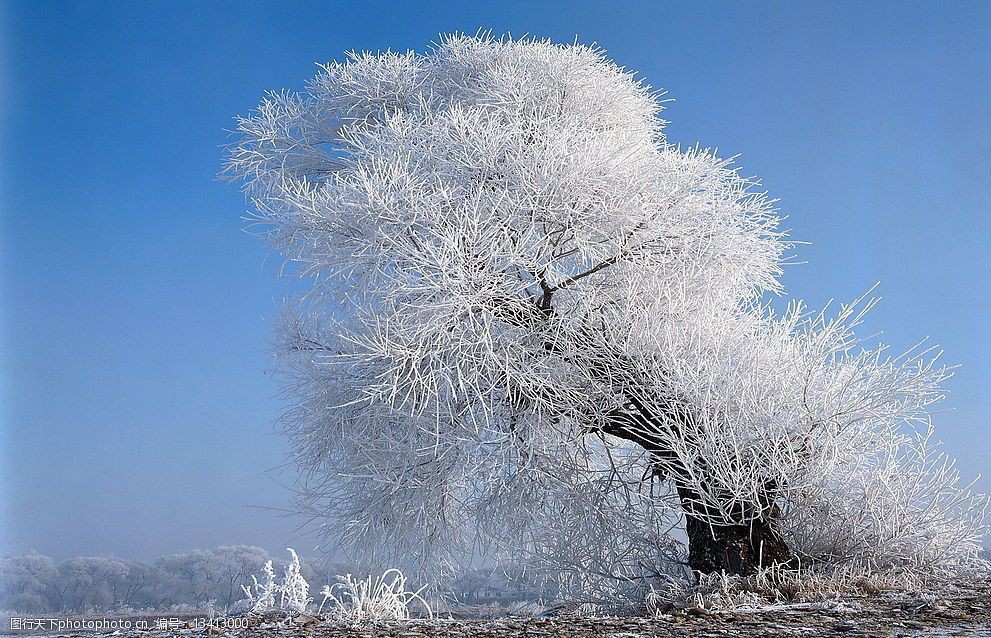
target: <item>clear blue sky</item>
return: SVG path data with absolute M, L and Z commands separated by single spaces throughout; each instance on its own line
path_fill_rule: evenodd
M 670 91 L 669 138 L 689 145 L 699 141 L 730 155 L 739 153 L 746 173 L 760 175 L 787 215 L 806 264 L 787 269 L 789 293 L 817 305 L 832 297 L 850 300 L 879 280 L 883 301 L 866 327 L 901 349 L 930 334 L 945 347 L 947 361 L 961 365 L 938 431 L 966 474 L 991 473 L 989 295 L 991 216 L 991 3 L 752 3 L 518 3 L 472 2 L 386 3 L 42 2 L 0 3 L 2 162 L 0 166 L 0 340 L 0 491 L 0 550 L 33 548 L 58 558 L 104 552 L 135 558 L 228 543 L 252 543 L 280 553 L 289 541 L 308 554 L 313 541 L 292 536 L 293 523 L 247 505 L 282 507 L 287 493 L 262 472 L 283 463 L 284 444 L 270 426 L 281 407 L 265 353 L 271 318 L 286 289 L 261 243 L 240 231 L 245 204 L 236 187 L 215 180 L 231 118 L 255 105 L 264 89 L 299 88 L 321 62 L 350 49 L 422 49 L 441 31 L 487 29 L 601 43 L 615 60 Z

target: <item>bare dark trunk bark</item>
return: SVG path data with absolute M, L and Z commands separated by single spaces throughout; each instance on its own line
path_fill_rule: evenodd
M 705 574 L 723 571 L 730 574 L 749 575 L 764 567 L 776 564 L 793 565 L 794 557 L 777 529 L 777 520 L 780 516 L 780 510 L 773 502 L 774 485 L 768 485 L 764 502 L 753 504 L 754 511 L 740 513 L 740 520 L 748 520 L 746 524 L 716 525 L 709 522 L 715 517 L 708 515 L 697 494 L 678 479 L 689 474 L 678 470 L 679 463 L 674 455 L 663 447 L 657 437 L 651 435 L 651 425 L 655 417 L 623 411 L 615 413 L 603 432 L 634 442 L 650 452 L 655 461 L 655 475 L 664 476 L 673 481 L 685 513 L 689 552 L 688 561 L 691 570 Z M 691 418 L 683 409 L 676 409 L 671 413 L 679 422 Z
M 678 489 L 685 510 L 689 552 L 688 561 L 691 570 L 705 574 L 723 571 L 730 574 L 750 575 L 760 568 L 776 564 L 792 565 L 794 561 L 793 555 L 776 529 L 776 518 L 781 515 L 777 507 L 773 507 L 767 515 L 748 524 L 732 525 L 712 525 L 695 513 L 691 496 L 682 489 Z
M 758 568 L 778 563 L 789 565 L 793 562 L 793 556 L 778 533 L 774 530 L 772 521 L 758 521 L 751 525 L 713 526 L 690 515 L 686 515 L 686 524 L 689 546 L 688 564 L 694 572 L 707 573 L 723 571 L 731 574 L 748 575 L 754 573 Z

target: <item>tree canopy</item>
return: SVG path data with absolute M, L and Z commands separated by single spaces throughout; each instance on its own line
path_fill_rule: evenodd
M 852 332 L 872 300 L 814 313 L 795 301 L 782 316 L 770 310 L 768 294 L 784 294 L 778 277 L 790 249 L 772 200 L 726 160 L 702 148 L 681 149 L 666 140 L 660 95 L 595 47 L 456 35 L 442 38 L 428 53 L 354 53 L 324 66 L 303 92 L 270 93 L 254 113 L 238 119 L 239 138 L 229 149 L 227 173 L 244 183 L 260 233 L 312 286 L 287 307 L 279 331 L 278 354 L 292 407 L 281 423 L 300 471 L 300 507 L 353 554 L 395 564 L 454 570 L 469 557 L 504 556 L 553 574 L 578 592 L 604 591 L 678 574 L 686 562 L 693 570 L 747 572 L 773 562 L 953 571 L 976 560 L 986 501 L 970 492 L 931 440 L 931 412 L 948 372 L 925 346 L 892 358 L 883 346 L 864 348 Z

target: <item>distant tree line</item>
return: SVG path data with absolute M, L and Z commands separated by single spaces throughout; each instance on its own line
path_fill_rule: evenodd
M 133 561 L 111 556 L 76 557 L 57 564 L 52 558 L 35 552 L 0 557 L 0 609 L 34 613 L 139 610 L 203 610 L 211 606 L 221 611 L 233 609 L 238 601 L 245 597 L 241 586 L 250 583 L 252 575 L 259 575 L 270 556 L 263 548 L 245 545 L 231 545 L 164 556 L 152 562 Z M 541 579 L 532 572 L 490 566 L 467 569 L 444 587 L 443 597 L 465 604 L 511 603 L 524 600 L 549 600 L 556 596 L 555 584 Z M 302 559 L 301 572 L 315 593 L 322 585 L 335 583 L 338 575 L 354 572 L 345 565 Z M 282 572 L 284 561 L 272 560 L 278 574 Z
M 261 548 L 244 545 L 232 545 L 165 556 L 151 563 L 123 559 L 111 556 L 78 557 L 57 564 L 50 557 L 36 553 L 0 557 L 0 609 L 39 612 L 101 610 L 194 608 L 202 609 L 212 604 L 219 609 L 228 609 L 244 596 L 241 585 L 249 583 L 253 574 L 258 574 L 270 556 Z M 334 575 L 303 562 L 303 575 L 311 583 L 333 582 Z M 280 571 L 279 561 L 273 561 Z

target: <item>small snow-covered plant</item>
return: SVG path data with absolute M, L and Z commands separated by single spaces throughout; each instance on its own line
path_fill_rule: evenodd
M 298 555 L 292 548 L 287 548 L 293 559 L 285 566 L 282 584 L 277 582 L 275 571 L 271 559 L 264 564 L 262 583 L 252 574 L 253 585 L 246 586 L 242 585 L 242 589 L 245 593 L 250 613 L 256 614 L 274 611 L 284 611 L 294 613 L 303 613 L 312 601 L 309 595 L 309 585 L 301 573 L 301 567 Z
M 287 611 L 300 613 L 304 612 L 313 599 L 309 597 L 309 585 L 301 574 L 300 563 L 298 555 L 292 548 L 287 548 L 292 556 L 292 561 L 285 567 L 283 582 L 281 587 L 280 608 Z
M 326 585 L 321 592 L 324 597 L 317 612 L 322 613 L 325 604 L 330 603 L 328 614 L 331 618 L 340 622 L 355 622 L 365 620 L 405 620 L 410 618 L 410 605 L 416 603 L 425 609 L 429 618 L 434 616 L 429 604 L 421 595 L 426 586 L 414 591 L 407 589 L 407 579 L 399 569 L 389 569 L 379 577 L 368 576 L 364 579 L 357 579 L 349 574 L 339 578 L 340 582 L 333 585 Z
M 271 559 L 265 563 L 263 570 L 263 581 L 259 582 L 255 575 L 251 575 L 253 585 L 242 585 L 242 589 L 247 597 L 247 601 L 250 605 L 249 613 L 256 614 L 276 610 L 276 596 L 279 586 L 276 581 L 275 571 Z

